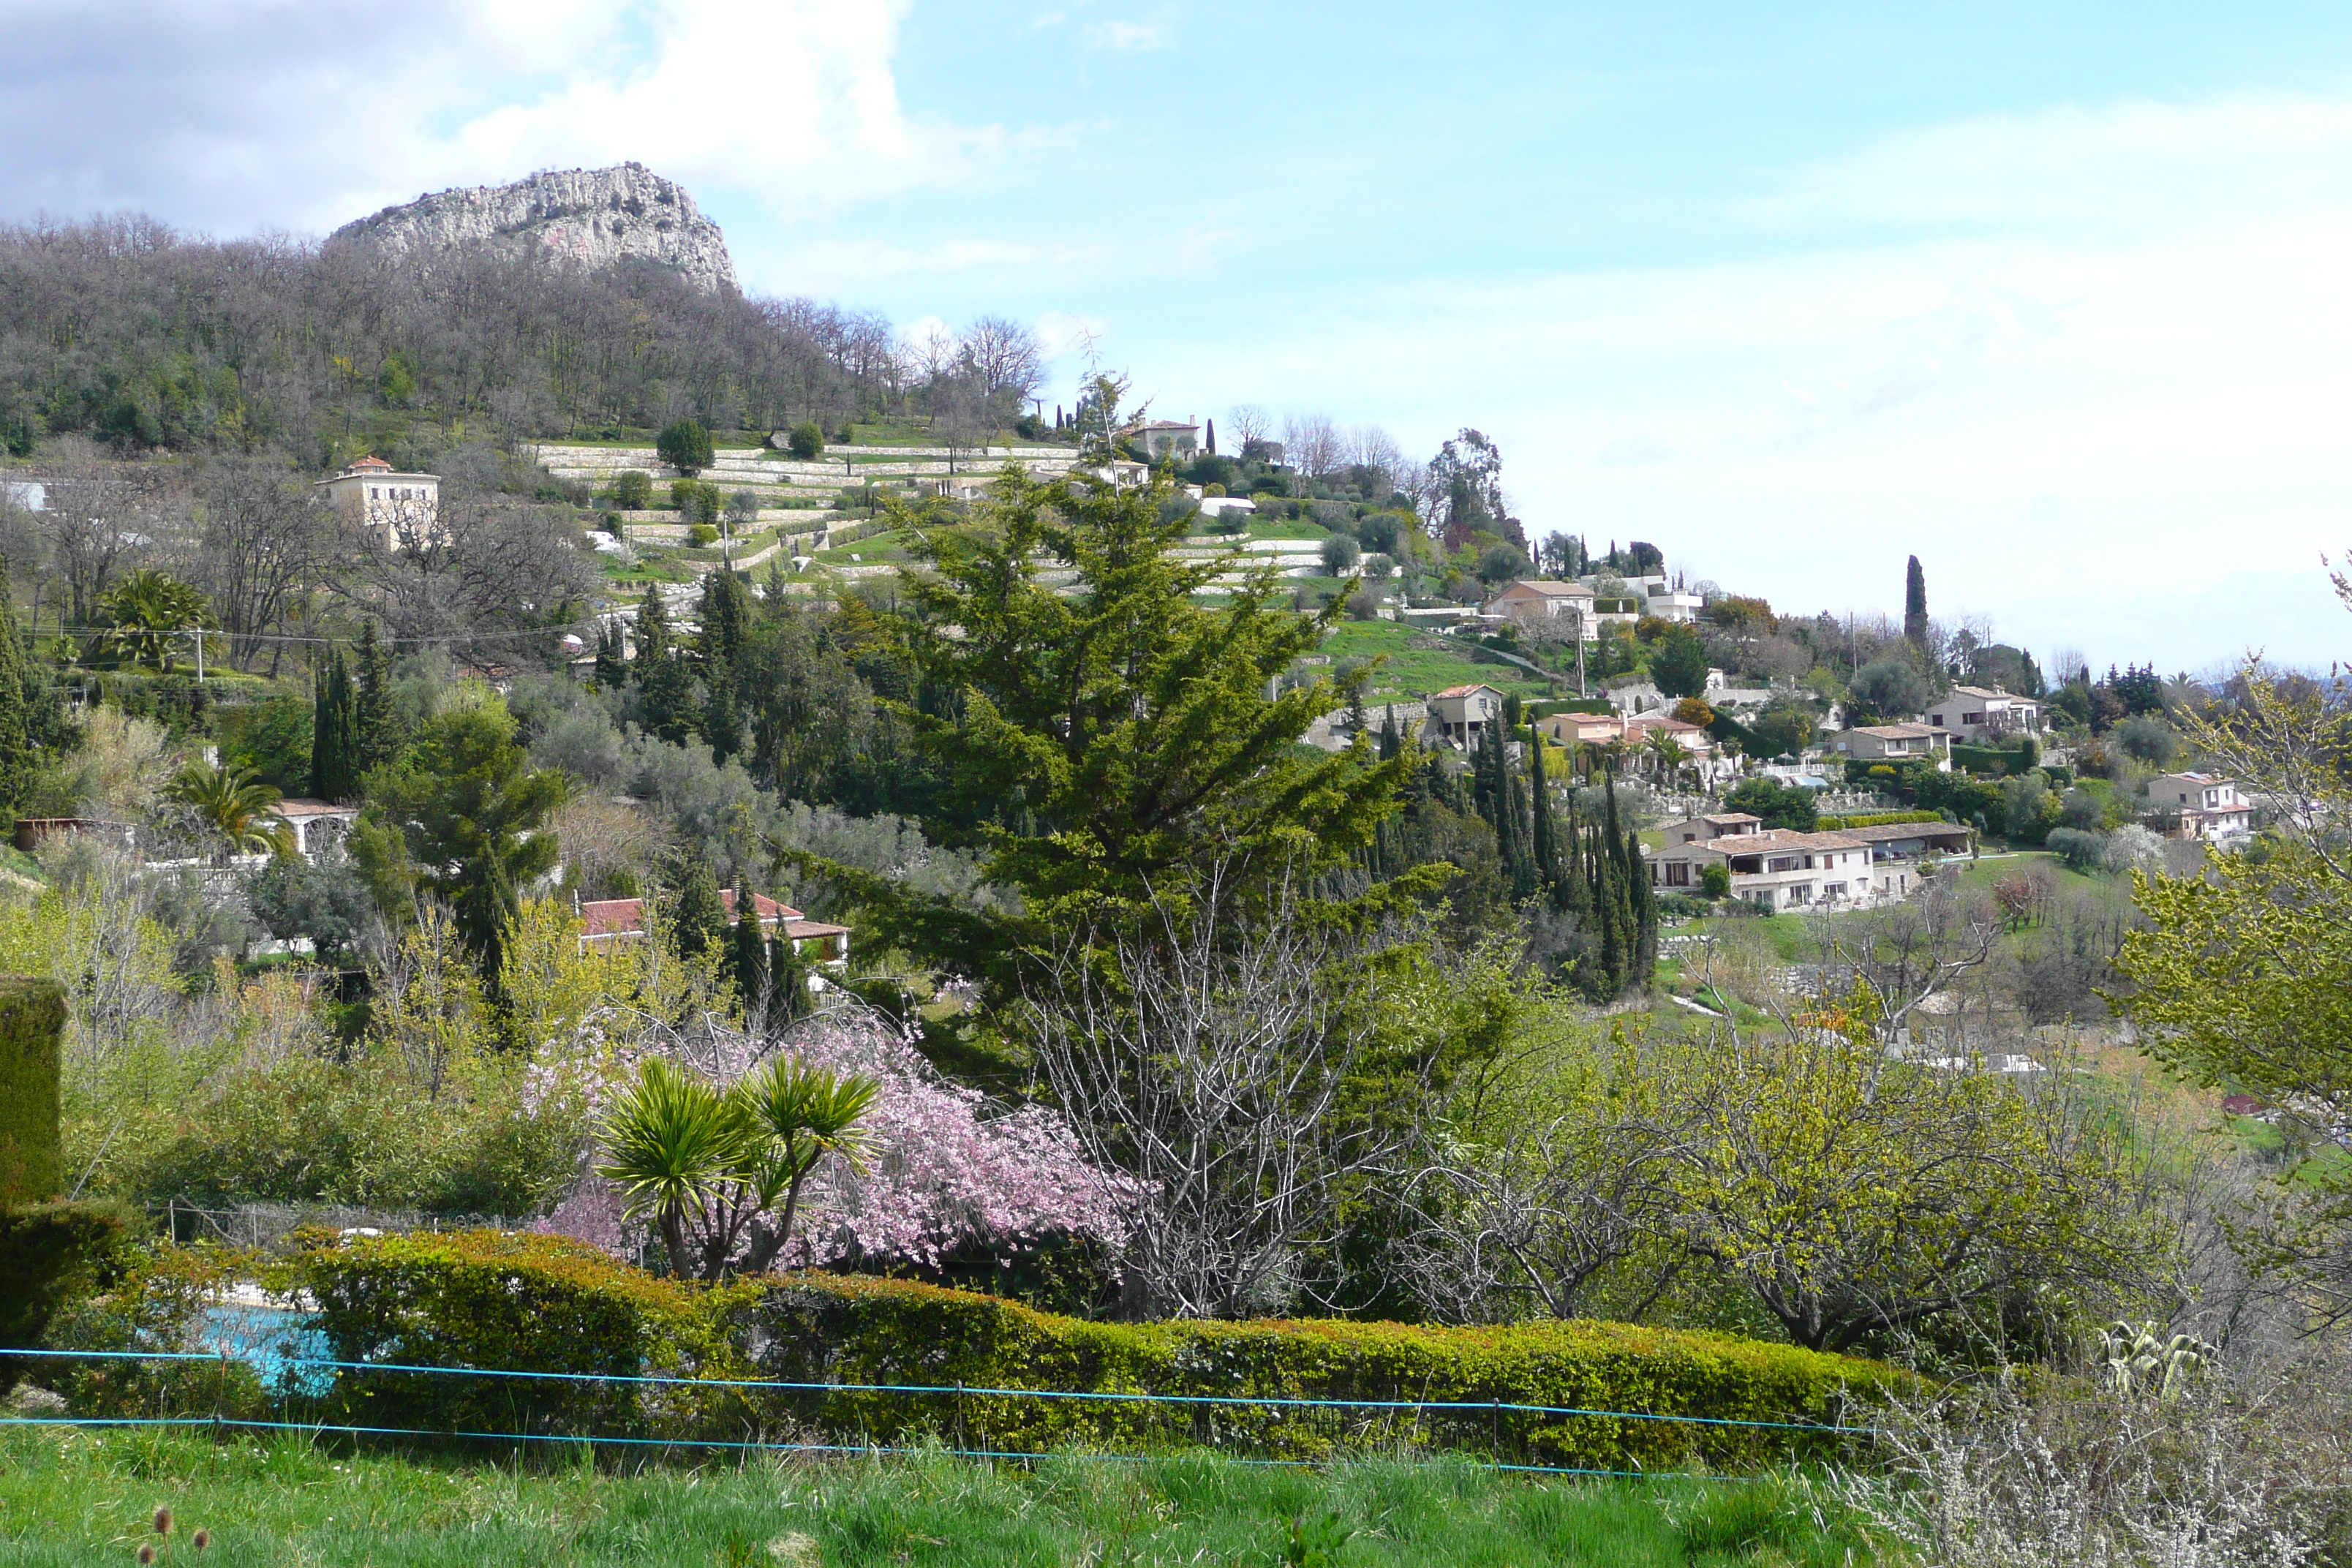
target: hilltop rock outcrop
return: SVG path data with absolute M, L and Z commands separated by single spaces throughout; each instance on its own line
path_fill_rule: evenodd
M 709 292 L 736 292 L 740 286 L 722 235 L 683 187 L 634 162 L 605 169 L 541 172 L 512 184 L 446 190 L 345 225 L 330 236 L 330 242 L 405 255 L 427 255 L 480 244 L 520 253 L 543 251 L 591 268 L 605 268 L 634 258 L 674 268 L 696 287 Z

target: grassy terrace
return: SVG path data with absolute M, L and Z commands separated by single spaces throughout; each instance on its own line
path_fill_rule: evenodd
M 1551 688 L 1515 665 L 1484 662 L 1473 658 L 1466 643 L 1461 648 L 1414 647 L 1415 642 L 1444 641 L 1393 622 L 1349 622 L 1339 624 L 1326 640 L 1322 651 L 1336 660 L 1381 657 L 1385 660 L 1371 677 L 1370 697 L 1412 698 L 1459 684 L 1482 682 L 1506 692 L 1537 699 L 1551 694 Z
M 1520 1565 L 1566 1563 L 1627 1568 L 1822 1568 L 1874 1562 L 1861 1538 L 1815 1525 L 1809 1503 L 1780 1482 L 1713 1482 L 1680 1478 L 1617 1482 L 1496 1475 L 1463 1464 L 1364 1462 L 1315 1471 L 1249 1467 L 1205 1455 L 1129 1464 L 1063 1458 L 1020 1468 L 938 1457 L 768 1461 L 693 1468 L 624 1455 L 406 1458 L 328 1447 L 290 1433 L 227 1440 L 148 1432 L 92 1434 L 0 1429 L 0 1557 L 28 1568 L 132 1562 L 159 1506 L 173 1510 L 167 1560 L 232 1568 L 293 1563 L 310 1568 L 484 1568 L 661 1564 L 726 1568 L 1109 1564 Z M 201 1527 L 212 1535 L 201 1555 L 190 1538 Z

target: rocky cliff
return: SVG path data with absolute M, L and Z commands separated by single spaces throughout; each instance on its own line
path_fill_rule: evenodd
M 539 249 L 593 268 L 608 267 L 626 258 L 643 258 L 675 269 L 697 287 L 711 292 L 736 292 L 737 278 L 720 229 L 702 215 L 686 189 L 633 162 L 611 168 L 539 173 L 510 185 L 446 190 L 345 225 L 331 235 L 330 243 L 371 247 L 399 255 L 427 254 L 479 243 L 520 253 Z

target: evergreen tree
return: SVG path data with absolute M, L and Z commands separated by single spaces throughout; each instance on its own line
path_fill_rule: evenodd
M 36 763 L 29 732 L 27 692 L 28 666 L 16 633 L 13 614 L 13 596 L 5 562 L 0 562 L 0 608 L 11 612 L 0 638 L 0 807 L 13 810 L 24 798 Z
M 1397 758 L 1402 748 L 1402 741 L 1392 702 L 1385 709 L 1385 721 L 1380 740 L 1378 754 L 1381 761 L 1387 762 Z
M 691 959 L 715 950 L 722 950 L 728 935 L 725 908 L 712 870 L 708 863 L 697 858 L 690 868 L 679 891 L 672 915 L 674 937 L 680 957 Z
M 1923 567 L 1918 558 L 1914 554 L 1908 558 L 1906 597 L 1905 637 L 1916 647 L 1925 648 L 1929 636 L 1928 613 Z
M 1297 744 L 1307 726 L 1345 701 L 1327 680 L 1268 695 L 1268 682 L 1320 645 L 1344 607 L 1297 616 L 1274 580 L 1248 583 L 1213 606 L 1197 598 L 1224 566 L 1176 555 L 1192 523 L 1171 509 L 1167 477 L 1125 489 L 1087 476 L 1034 481 L 1008 468 L 970 528 L 925 530 L 915 549 L 929 569 L 901 580 L 917 613 L 898 626 L 919 676 L 907 696 L 881 704 L 905 722 L 940 780 L 921 817 L 927 835 L 980 849 L 988 879 L 1021 890 L 1018 910 L 975 911 L 833 862 L 814 867 L 856 896 L 877 941 L 1010 993 L 1023 966 L 1076 931 L 1104 931 L 1161 889 L 1215 868 L 1223 891 L 1244 908 L 1281 879 L 1356 863 L 1381 819 L 1398 809 L 1403 762 L 1375 763 L 1368 746 L 1324 754 Z M 1106 381 L 1092 389 L 1082 424 L 1096 453 L 1118 388 Z M 1019 790 L 1032 830 L 1008 832 L 999 810 Z
M 594 679 L 597 685 L 611 689 L 617 689 L 625 685 L 627 678 L 625 648 L 623 634 L 617 623 L 606 623 L 600 627 L 594 666 Z
M 359 651 L 357 688 L 351 736 L 351 759 L 355 780 L 373 769 L 391 762 L 400 750 L 399 722 L 392 688 L 393 678 L 388 653 L 379 641 L 373 622 L 363 625 Z
M 739 882 L 735 896 L 736 913 L 730 960 L 730 975 L 748 1013 L 758 1005 L 768 985 L 768 954 L 755 897 L 748 887 Z
M 769 1005 L 768 1017 L 772 1026 L 805 1016 L 814 1008 L 808 986 L 807 968 L 789 934 L 780 933 L 768 946 Z
M 648 584 L 640 605 L 637 626 L 637 647 L 635 666 L 646 729 L 662 740 L 681 745 L 697 732 L 690 675 L 674 650 L 662 601 L 655 584 Z
M 359 795 L 357 754 L 359 720 L 357 700 L 348 666 L 341 648 L 330 650 L 322 675 L 315 679 L 310 792 L 315 798 L 333 802 L 350 801 Z
M 1555 822 L 1546 773 L 1545 748 L 1539 731 L 1529 743 L 1529 791 L 1531 798 L 1530 862 L 1535 879 L 1548 889 L 1557 885 L 1560 875 Z
M 751 603 L 748 587 L 740 574 L 722 570 L 706 576 L 699 613 L 700 626 L 697 651 L 706 669 L 739 669 L 751 616 Z

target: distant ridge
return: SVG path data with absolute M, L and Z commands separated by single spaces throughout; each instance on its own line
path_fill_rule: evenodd
M 697 288 L 711 293 L 738 293 L 737 277 L 720 229 L 703 215 L 684 187 L 632 162 L 604 169 L 541 172 L 508 185 L 450 189 L 350 222 L 333 232 L 329 242 L 402 255 L 451 251 L 470 245 L 484 245 L 519 254 L 541 251 L 599 269 L 639 258 L 673 268 Z

